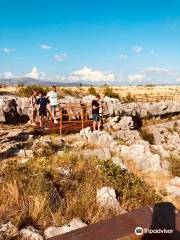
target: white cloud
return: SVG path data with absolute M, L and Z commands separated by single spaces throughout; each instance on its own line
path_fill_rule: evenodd
M 128 57 L 128 55 L 124 54 L 122 54 L 117 57 L 120 59 L 126 60 Z
M 100 82 L 114 82 L 116 79 L 115 75 L 113 73 L 100 71 L 101 70 L 92 70 L 94 69 L 87 67 L 85 67 L 81 69 L 73 72 L 70 74 L 69 79 L 71 81 L 83 81 Z
M 40 47 L 43 49 L 49 50 L 47 49 L 52 49 L 52 46 L 46 45 L 47 44 L 42 44 Z
M 180 82 L 180 77 L 179 77 L 175 80 L 178 82 Z
M 5 72 L 2 74 L 2 78 L 6 79 L 10 79 L 14 77 L 13 76 L 12 72 Z
M 33 67 L 31 72 L 26 75 L 26 77 L 38 79 L 45 79 L 46 78 L 46 74 L 44 72 L 40 72 L 36 67 Z
M 4 48 L 4 52 L 7 53 L 9 53 L 15 51 L 15 49 L 13 48 Z
M 61 62 L 65 60 L 67 56 L 67 54 L 66 53 L 62 53 L 60 54 L 56 54 L 54 55 L 54 59 L 59 62 Z
M 129 75 L 128 78 L 128 82 L 136 82 L 134 81 L 140 82 L 144 80 L 145 76 L 144 74 L 136 74 L 132 75 Z
M 131 82 L 136 82 L 134 81 L 140 82 L 145 80 L 149 81 L 153 80 L 154 81 L 161 82 L 169 80 L 170 77 L 174 79 L 177 75 L 176 71 L 173 70 L 175 69 L 170 69 L 158 67 L 148 67 L 144 69 L 135 74 L 131 75 L 128 76 L 128 81 Z
M 165 68 L 153 67 L 148 67 L 150 68 L 146 68 L 141 72 L 148 74 L 146 73 L 155 74 L 169 74 L 170 72 L 170 70 Z
M 139 53 L 142 52 L 143 49 L 142 46 L 135 46 L 134 45 L 133 50 L 135 53 Z

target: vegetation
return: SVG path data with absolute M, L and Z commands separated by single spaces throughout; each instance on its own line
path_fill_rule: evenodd
M 63 96 L 64 95 L 75 96 L 75 93 L 72 89 L 68 88 L 61 88 L 61 92 Z
M 29 224 L 37 227 L 44 228 L 51 225 L 62 225 L 70 220 L 76 215 L 88 223 L 94 223 L 121 213 L 117 211 L 102 209 L 96 202 L 96 193 L 98 189 L 104 186 L 109 186 L 114 188 L 118 195 L 118 199 L 122 207 L 129 210 L 149 204 L 160 199 L 147 185 L 138 178 L 117 166 L 114 165 L 110 160 L 106 162 L 95 159 L 87 160 L 79 153 L 72 151 L 65 151 L 65 153 L 59 156 L 52 153 L 57 150 L 57 146 L 53 144 L 45 157 L 44 152 L 30 161 L 24 164 L 20 164 L 14 161 L 10 160 L 4 163 L 0 167 L 0 175 L 3 180 L 0 184 L 0 221 L 2 222 L 10 220 L 20 228 L 24 227 Z M 68 177 L 60 173 L 60 168 L 68 169 L 71 173 Z
M 26 87 L 22 86 L 19 86 L 18 89 L 18 95 L 22 97 L 29 97 L 31 96 L 33 91 L 44 91 L 46 93 L 51 89 L 48 87 L 44 87 L 37 85 L 33 85 L 31 86 L 24 86 Z
M 121 205 L 124 208 L 129 210 L 130 211 L 137 208 L 151 204 L 156 201 L 160 201 L 161 197 L 156 194 L 149 186 L 138 177 L 134 175 L 134 174 L 122 169 L 118 166 L 116 166 L 113 162 L 109 160 L 110 161 L 102 162 L 100 164 L 100 168 L 107 179 L 108 180 L 108 184 L 113 187 L 116 191 Z
M 110 97 L 111 98 L 115 98 L 119 99 L 119 94 L 114 92 L 113 88 L 112 88 L 108 86 L 104 86 L 103 93 L 104 95 Z
M 94 95 L 94 97 L 97 93 L 96 89 L 92 86 L 88 88 L 88 92 L 90 95 Z
M 134 102 L 134 97 L 130 94 L 132 93 L 128 93 L 126 97 L 123 98 L 123 101 L 126 103 Z
M 170 165 L 170 170 L 173 176 L 177 176 L 180 177 L 180 155 L 176 157 L 171 156 L 169 159 Z
M 141 129 L 140 131 L 140 135 L 144 140 L 149 142 L 150 144 L 154 144 L 155 139 L 154 141 L 154 135 L 145 129 Z

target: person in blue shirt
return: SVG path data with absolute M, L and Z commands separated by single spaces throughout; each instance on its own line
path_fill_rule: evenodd
M 44 121 L 47 117 L 47 107 L 49 103 L 50 105 L 50 102 L 48 98 L 46 97 L 44 92 L 40 91 L 39 94 L 39 98 L 37 100 L 37 105 L 39 105 L 39 109 L 40 123 L 40 127 L 43 127 L 43 123 Z

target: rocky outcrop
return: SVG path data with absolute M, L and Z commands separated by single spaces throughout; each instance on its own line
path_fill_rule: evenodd
M 105 97 L 103 107 L 104 105 L 104 115 L 112 117 L 118 117 L 129 116 L 133 118 L 131 119 L 121 119 L 119 123 L 114 126 L 118 129 L 121 129 L 128 125 L 132 126 L 132 120 L 133 120 L 133 124 L 137 129 L 141 124 L 141 119 L 145 118 L 154 117 L 160 117 L 171 116 L 180 114 L 180 102 L 171 101 L 155 103 L 122 103 L 117 99 Z M 29 117 L 30 113 L 29 105 L 30 107 L 30 102 L 28 98 L 23 98 L 12 96 L 1 96 L 0 101 L 0 121 L 8 123 L 12 123 L 14 124 L 20 121 L 27 121 Z M 67 96 L 59 101 L 62 104 L 85 104 L 90 106 L 94 96 L 90 95 L 82 98 L 83 99 L 73 97 L 71 96 Z M 66 109 L 70 113 L 79 113 L 82 111 L 79 109 Z M 91 108 L 87 108 L 86 111 L 91 119 L 92 116 Z M 71 118 L 77 118 L 76 116 Z M 115 119 L 111 121 L 113 122 Z
M 153 154 L 150 149 L 149 143 L 145 141 L 141 140 L 137 142 L 136 143 L 129 146 L 122 145 L 120 148 L 120 155 L 125 159 L 134 161 L 139 169 L 140 170 L 152 170 L 157 171 L 161 170 L 160 157 L 158 154 Z
M 171 194 L 175 196 L 180 197 L 180 177 L 174 177 L 174 179 L 173 177 L 167 185 L 166 183 L 166 189 L 167 193 Z
M 4 96 L 0 98 L 0 122 L 5 122 L 9 124 L 15 124 L 19 122 L 27 122 L 29 118 L 30 112 L 30 108 L 29 110 L 30 104 L 30 102 L 28 98 L 23 98 L 12 96 Z
M 162 156 L 167 158 L 171 156 L 174 156 L 179 155 L 180 151 L 180 120 L 175 121 L 167 122 L 150 126 L 146 128 L 148 132 L 149 132 L 153 135 L 154 139 L 154 144 L 157 146 L 153 148 L 159 148 L 159 151 Z

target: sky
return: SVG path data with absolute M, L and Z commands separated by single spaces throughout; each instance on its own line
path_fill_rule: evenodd
M 66 0 L 31 0 L 27 1 L 23 0 L 0 0 L 0 78 L 31 77 L 44 80 L 66 82 L 82 82 L 86 81 L 96 83 L 102 82 L 111 84 L 150 84 L 180 84 L 180 0 Z

